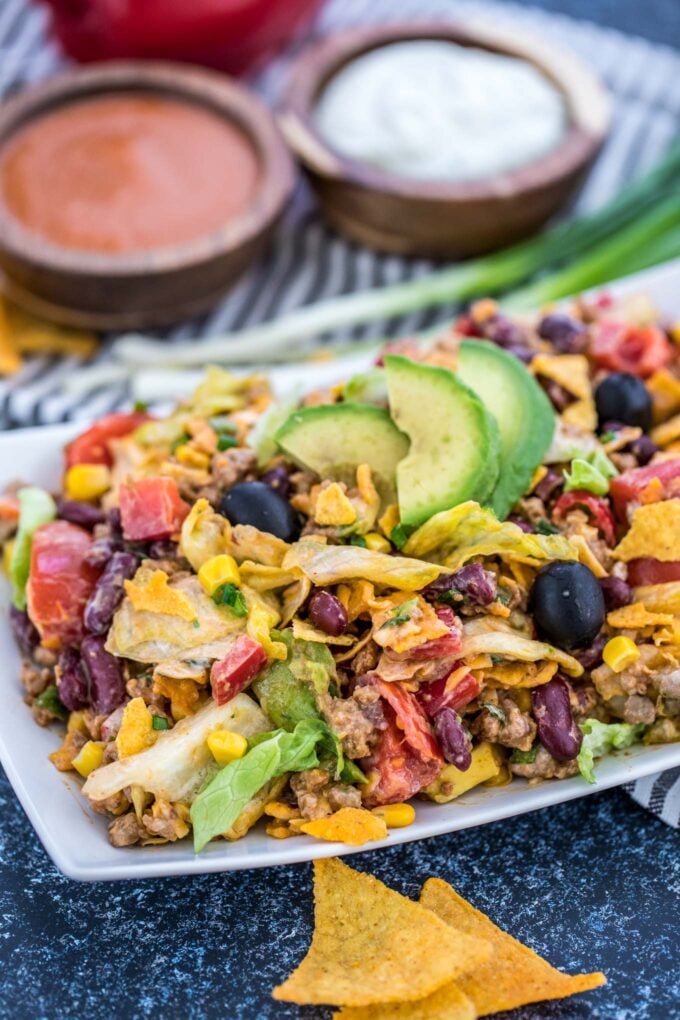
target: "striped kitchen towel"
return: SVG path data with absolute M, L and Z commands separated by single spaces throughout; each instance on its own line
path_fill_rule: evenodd
M 623 35 L 619 32 L 532 8 L 483 0 L 370 0 L 328 0 L 313 30 L 315 37 L 355 24 L 415 18 L 486 19 L 522 26 L 576 52 L 602 76 L 614 98 L 614 124 L 610 136 L 572 211 L 588 211 L 612 197 L 624 183 L 654 162 L 680 129 L 680 54 L 670 48 Z M 255 325 L 299 306 L 350 291 L 420 277 L 429 271 L 432 263 L 423 259 L 408 260 L 372 252 L 335 235 L 320 219 L 306 188 L 302 183 L 270 251 L 210 314 L 165 332 L 169 343 L 190 337 L 200 337 Z M 126 403 L 128 396 L 124 384 L 105 385 L 79 397 L 62 392 L 62 382 L 78 366 L 73 359 L 34 358 L 16 378 L 0 382 L 0 429 L 94 417 Z M 46 10 L 22 0 L 0 0 L 0 98 L 57 72 L 64 62 L 46 35 Z M 680 811 L 680 769 L 629 784 L 630 795 L 669 824 L 678 826 Z M 370 338 L 412 332 L 446 316 L 446 308 L 350 330 L 345 329 L 323 339 L 327 343 L 361 337 Z M 299 43 L 250 83 L 274 106 L 282 93 L 290 61 L 300 49 Z M 105 366 L 109 357 L 107 341 L 103 343 L 97 359 Z

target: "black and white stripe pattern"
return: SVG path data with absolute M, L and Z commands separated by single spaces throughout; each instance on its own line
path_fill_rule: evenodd
M 585 187 L 574 206 L 574 211 L 588 211 L 610 198 L 625 182 L 652 164 L 676 134 L 680 126 L 680 55 L 673 49 L 536 9 L 483 0 L 346 0 L 328 0 L 314 28 L 315 37 L 357 23 L 421 18 L 484 19 L 521 25 L 575 51 L 600 73 L 614 97 L 614 129 Z M 314 208 L 305 185 L 300 183 L 289 213 L 268 255 L 254 267 L 210 314 L 167 332 L 168 342 L 238 329 L 272 319 L 282 312 L 325 298 L 363 288 L 419 277 L 431 267 L 426 260 L 408 260 L 377 254 L 340 238 L 324 225 Z M 61 383 L 74 368 L 74 360 L 36 357 L 10 382 L 0 380 L 0 429 L 95 417 L 127 402 L 126 386 L 114 383 L 78 397 L 62 393 Z M 22 0 L 1 0 L 0 5 L 0 96 L 6 96 L 53 73 L 64 63 L 53 44 L 45 37 L 46 10 Z M 631 784 L 632 797 L 670 824 L 678 826 L 680 811 L 680 769 Z M 422 329 L 446 312 L 423 312 L 367 327 L 341 330 L 324 342 Z M 275 105 L 298 44 L 250 84 Z M 109 353 L 104 342 L 97 360 L 105 366 Z

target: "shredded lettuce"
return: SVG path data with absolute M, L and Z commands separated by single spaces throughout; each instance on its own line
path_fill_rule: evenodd
M 596 782 L 594 771 L 594 759 L 605 755 L 613 750 L 624 749 L 639 741 L 647 728 L 644 724 L 636 724 L 618 723 L 606 724 L 595 719 L 588 719 L 579 725 L 584 738 L 577 759 L 578 765 L 582 776 L 591 784 Z
M 290 416 L 299 406 L 299 394 L 296 390 L 288 399 L 275 402 L 262 414 L 258 418 L 247 438 L 247 445 L 256 451 L 258 464 L 261 468 L 268 463 L 279 450 L 275 437 L 278 430 Z
M 578 550 L 562 535 L 527 534 L 511 522 L 500 522 L 493 513 L 471 500 L 448 510 L 436 514 L 415 531 L 404 545 L 403 551 L 406 555 L 426 558 L 443 564 L 450 569 L 456 570 L 473 557 L 498 555 L 503 559 L 538 565 L 547 560 L 578 560 Z
M 345 580 L 361 579 L 405 591 L 419 591 L 442 573 L 442 567 L 401 556 L 395 556 L 352 545 L 340 546 L 328 546 L 312 538 L 303 538 L 289 549 L 284 558 L 283 567 L 288 570 L 298 568 L 315 584 L 321 586 Z
M 617 469 L 602 450 L 598 449 L 572 460 L 571 467 L 571 472 L 565 472 L 565 491 L 577 489 L 585 489 L 599 496 L 605 496 L 609 490 L 609 481 L 618 474 Z
M 271 724 L 255 701 L 242 692 L 222 706 L 210 701 L 194 714 L 186 717 L 169 730 L 160 733 L 155 744 L 146 750 L 98 768 L 89 775 L 82 792 L 93 801 L 103 800 L 130 786 L 136 785 L 159 798 L 173 802 L 190 802 L 206 779 L 214 772 L 216 765 L 206 744 L 207 735 L 219 728 L 239 733 L 248 738 L 270 729 Z
M 45 490 L 35 487 L 27 487 L 19 490 L 18 495 L 20 511 L 18 527 L 9 567 L 9 576 L 12 587 L 12 602 L 17 609 L 24 610 L 26 606 L 26 587 L 29 575 L 31 551 L 33 535 L 39 527 L 55 518 L 57 510 L 54 500 Z
M 325 736 L 323 723 L 313 719 L 300 720 L 292 732 L 280 729 L 261 737 L 242 758 L 232 762 L 219 771 L 198 794 L 191 807 L 195 853 L 199 853 L 212 838 L 227 831 L 257 792 L 270 780 L 285 773 L 302 771 L 318 766 L 317 746 Z

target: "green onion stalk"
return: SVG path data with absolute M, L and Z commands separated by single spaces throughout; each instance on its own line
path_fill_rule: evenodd
M 463 302 L 482 295 L 509 292 L 542 271 L 557 268 L 556 273 L 512 297 L 513 303 L 548 300 L 608 281 L 614 275 L 651 265 L 676 253 L 677 224 L 669 210 L 680 209 L 680 140 L 676 141 L 653 169 L 623 189 L 613 200 L 595 213 L 553 227 L 542 234 L 501 251 L 434 272 L 424 278 L 342 296 L 300 309 L 278 319 L 241 332 L 175 345 L 135 335 L 123 337 L 114 344 L 114 356 L 130 368 L 154 365 L 196 366 L 210 362 L 235 364 L 287 360 L 298 355 L 311 338 L 330 331 L 457 302 Z

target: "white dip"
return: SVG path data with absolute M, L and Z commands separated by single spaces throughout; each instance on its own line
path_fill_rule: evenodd
M 539 71 L 526 61 L 438 40 L 415 40 L 389 44 L 360 56 L 336 73 L 322 92 L 315 111 L 316 127 L 327 144 L 339 154 L 402 176 L 424 180 L 457 181 L 482 180 L 523 166 L 554 149 L 566 132 L 567 114 L 562 95 Z

